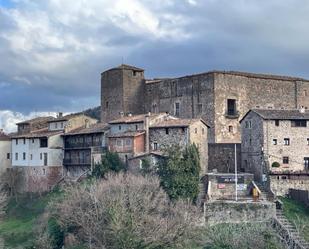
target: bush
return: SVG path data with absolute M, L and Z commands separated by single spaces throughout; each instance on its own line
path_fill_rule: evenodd
M 273 168 L 277 168 L 281 166 L 280 165 L 278 162 L 273 162 L 272 165 Z
M 182 151 L 180 147 L 176 146 L 169 148 L 167 152 L 168 158 L 160 163 L 158 172 L 161 180 L 161 185 L 166 192 L 172 200 L 185 199 L 189 199 L 193 201 L 197 199 L 199 192 L 199 185 L 200 179 L 199 177 L 201 168 L 200 167 L 200 162 L 198 149 L 195 144 L 194 144 L 187 147 Z
M 107 180 L 99 180 L 91 185 L 75 187 L 70 188 L 61 202 L 54 202 L 50 209 L 64 230 L 68 227 L 75 227 L 74 233 L 80 245 L 87 243 L 91 248 L 122 249 L 145 248 L 149 249 L 162 248 L 189 248 L 186 243 L 190 239 L 195 237 L 193 226 L 197 221 L 197 208 L 185 202 L 170 203 L 167 195 L 160 187 L 159 179 L 153 176 L 149 177 L 138 176 L 121 173 L 117 175 L 107 175 Z
M 96 177 L 97 178 L 104 178 L 107 173 L 111 172 L 115 172 L 117 173 L 123 170 L 125 170 L 125 166 L 124 164 L 119 157 L 118 153 L 106 152 L 106 154 L 101 156 L 101 162 L 96 164 L 92 172 L 92 176 Z
M 48 221 L 48 227 L 47 225 L 48 230 L 48 234 L 53 248 L 56 249 L 61 249 L 63 245 L 64 239 L 64 233 L 60 226 L 55 218 L 50 218 Z

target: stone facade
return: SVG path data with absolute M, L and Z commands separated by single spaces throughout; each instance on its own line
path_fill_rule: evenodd
M 208 146 L 208 171 L 210 172 L 215 171 L 213 172 L 228 173 L 233 173 L 235 170 L 235 144 L 225 143 L 209 143 Z M 241 144 L 236 144 L 236 152 L 237 168 L 239 172 L 244 172 L 244 170 L 241 166 Z
M 11 140 L 9 136 L 7 135 L 0 129 L 0 174 L 8 168 L 10 168 L 12 164 L 11 163 L 12 150 L 11 147 Z
M 240 143 L 241 139 L 241 135 L 239 121 L 249 109 L 258 108 L 284 108 L 286 109 L 297 108 L 301 106 L 309 107 L 309 81 L 298 78 L 237 72 L 215 71 L 182 77 L 169 79 L 144 80 L 143 71 L 138 76 L 134 75 L 134 66 L 132 69 L 122 66 L 102 73 L 102 79 L 101 84 L 102 88 L 102 121 L 106 122 L 115 118 L 120 112 L 137 114 L 143 112 L 168 112 L 181 118 L 203 118 L 210 125 L 209 134 L 209 141 L 212 143 Z M 124 72 L 127 74 L 123 77 Z
M 309 192 L 309 175 L 299 175 L 295 174 L 293 175 L 275 174 L 270 176 L 270 186 L 274 193 L 275 193 L 279 196 L 284 196 L 288 194 L 289 193 L 289 189 L 308 190 Z

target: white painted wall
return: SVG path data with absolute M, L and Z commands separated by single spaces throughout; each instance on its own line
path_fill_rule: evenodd
M 0 172 L 6 169 L 7 168 L 11 167 L 11 155 L 12 157 L 11 148 L 11 141 L 0 141 Z M 10 154 L 10 158 L 8 160 L 7 157 L 8 152 Z
M 25 145 L 22 139 L 18 139 L 18 144 L 16 144 L 16 139 L 12 139 L 12 166 L 44 166 L 44 153 L 47 153 L 47 166 L 62 166 L 63 154 L 63 143 L 61 135 L 51 136 L 48 140 L 48 148 L 40 148 L 40 139 L 36 138 L 30 138 L 25 139 Z M 26 157 L 24 161 L 23 157 L 23 153 L 26 153 Z M 18 153 L 18 160 L 16 160 L 16 153 Z
M 67 124 L 67 121 L 60 121 L 58 122 L 53 122 L 49 123 L 49 130 L 52 131 L 57 131 L 64 130 Z

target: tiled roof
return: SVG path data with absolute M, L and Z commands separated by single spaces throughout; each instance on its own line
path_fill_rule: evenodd
M 169 119 L 165 120 L 162 120 L 151 125 L 150 128 L 157 128 L 174 127 L 187 127 L 195 123 L 200 121 L 206 125 L 207 126 L 208 126 L 204 120 L 200 119 Z
M 111 134 L 108 135 L 109 138 L 113 138 L 128 137 L 134 137 L 139 136 L 145 133 L 145 131 L 128 131 L 126 132 Z
M 113 124 L 128 123 L 140 123 L 145 121 L 145 117 L 149 114 L 141 114 L 139 115 L 125 116 L 115 120 L 109 122 L 109 124 Z M 155 113 L 157 114 L 152 113 L 149 117 L 150 119 L 155 118 L 161 115 L 163 115 L 163 113 Z M 166 114 L 165 112 L 164 114 Z
M 84 127 L 80 127 L 69 132 L 63 135 L 66 136 L 72 135 L 87 134 L 98 133 L 102 133 L 108 129 L 108 124 L 104 123 L 96 123 L 98 124 L 93 124 L 88 127 L 89 128 Z
M 53 116 L 47 116 L 45 117 L 39 117 L 24 121 L 17 123 L 17 125 L 22 124 L 31 124 L 35 123 L 48 122 L 56 118 L 52 117 Z
M 54 122 L 67 121 L 71 119 L 72 118 L 79 116 L 84 116 L 90 119 L 92 119 L 92 118 L 84 114 L 80 113 L 72 113 L 74 114 L 69 114 L 61 117 L 55 118 L 54 119 L 49 121 L 50 122 Z
M 23 134 L 20 135 L 16 133 L 11 135 L 11 138 L 35 138 L 50 137 L 56 135 L 61 134 L 64 132 L 62 131 L 49 131 L 48 128 L 45 128 L 40 130 L 36 130 L 34 131 L 29 133 Z
M 122 64 L 118 66 L 107 70 L 106 71 L 121 69 L 128 70 L 138 71 L 140 72 L 144 71 L 144 69 L 129 65 L 125 64 Z
M 252 112 L 254 112 L 264 119 L 269 120 L 309 120 L 309 112 L 307 111 L 306 110 L 303 114 L 300 110 L 293 109 L 295 110 L 284 110 L 266 109 L 253 109 Z M 242 118 L 242 119 L 240 122 L 245 118 L 250 111 Z

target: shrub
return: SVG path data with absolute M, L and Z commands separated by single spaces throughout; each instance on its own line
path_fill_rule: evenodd
M 168 158 L 160 163 L 158 172 L 161 180 L 161 185 L 166 192 L 172 200 L 183 199 L 189 199 L 193 201 L 197 199 L 199 192 L 199 186 L 200 164 L 198 148 L 194 144 L 187 147 L 182 151 L 180 147 L 176 146 L 172 147 L 167 150 L 167 154 Z
M 96 177 L 97 178 L 104 178 L 107 173 L 110 172 L 119 172 L 126 169 L 124 164 L 119 157 L 118 153 L 106 152 L 106 154 L 101 156 L 101 162 L 96 164 L 92 172 L 92 176 Z
M 278 162 L 273 162 L 272 165 L 273 168 L 277 168 L 281 166 L 280 165 Z

